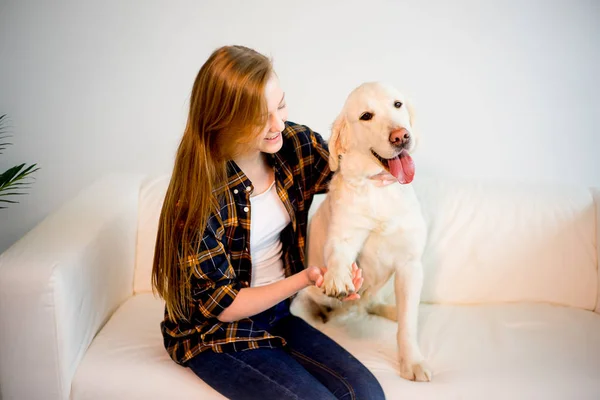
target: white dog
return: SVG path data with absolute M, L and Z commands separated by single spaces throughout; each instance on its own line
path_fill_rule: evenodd
M 368 82 L 351 91 L 340 114 L 334 122 L 329 143 L 331 169 L 335 171 L 326 198 L 312 219 L 311 233 L 319 230 L 326 237 L 324 246 L 313 239 L 309 242 L 308 265 L 326 265 L 328 269 L 322 288 L 311 287 L 305 291 L 319 306 L 318 311 L 342 309 L 355 302 L 342 302 L 337 299 L 354 292 L 351 265 L 356 261 L 363 272 L 364 282 L 359 292 L 358 306 L 370 313 L 379 315 L 398 322 L 397 340 L 398 344 L 401 376 L 409 380 L 430 381 L 431 373 L 425 363 L 417 342 L 417 323 L 423 275 L 421 259 L 426 240 L 426 227 L 418 200 L 410 183 L 414 175 L 414 166 L 410 154 L 414 149 L 418 138 L 412 124 L 413 114 L 404 96 L 392 87 L 379 83 Z M 394 274 L 395 307 L 382 301 L 381 290 Z M 387 169 L 399 182 L 382 187 L 370 177 Z

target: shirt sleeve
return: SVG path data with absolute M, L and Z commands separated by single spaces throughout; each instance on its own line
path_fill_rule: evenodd
M 329 154 L 328 145 L 319 133 L 309 130 L 311 146 L 315 150 L 313 151 L 314 159 L 312 165 L 312 172 L 311 170 L 313 185 L 313 194 L 321 194 L 326 192 L 333 173 L 330 169 L 329 164 Z
M 198 310 L 206 318 L 217 318 L 233 301 L 239 292 L 241 286 L 231 265 L 227 250 L 222 241 L 217 238 L 210 228 L 207 228 L 200 243 L 198 252 L 191 262 L 192 272 L 191 289 L 192 299 Z

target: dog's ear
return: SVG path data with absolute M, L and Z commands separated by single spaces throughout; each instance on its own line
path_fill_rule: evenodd
M 346 153 L 347 149 L 347 140 L 345 132 L 347 124 L 345 116 L 342 114 L 340 114 L 333 123 L 332 130 L 328 145 L 330 154 L 329 159 L 329 163 L 331 171 L 336 171 L 339 166 L 339 159 L 342 155 Z

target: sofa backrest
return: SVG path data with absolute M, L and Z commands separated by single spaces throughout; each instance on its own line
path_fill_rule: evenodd
M 169 175 L 159 175 L 161 176 L 148 177 L 142 185 L 140 192 L 136 260 L 134 276 L 134 293 L 152 292 L 151 280 L 151 276 L 154 252 L 160 214 L 170 177 Z
M 588 309 L 595 309 L 598 292 L 598 264 L 596 244 L 596 213 L 591 192 L 585 188 L 542 186 L 438 180 L 421 178 L 415 180 L 414 184 L 428 228 L 428 240 L 424 257 L 425 279 L 422 295 L 423 302 L 473 304 L 487 302 L 512 302 L 523 301 L 546 302 Z M 151 278 L 152 261 L 160 211 L 170 176 L 163 176 L 146 179 L 140 194 L 137 253 L 134 286 L 135 293 L 151 291 Z M 310 213 L 311 217 L 323 198 L 322 194 L 316 198 Z M 313 232 L 309 242 L 314 245 L 320 241 L 319 234 Z
M 428 239 L 424 259 L 425 277 L 422 300 L 427 302 L 446 303 L 515 302 L 521 301 L 547 302 L 593 310 L 596 306 L 598 283 L 598 252 L 596 246 L 596 210 L 591 192 L 586 188 L 504 183 L 481 183 L 422 179 L 415 182 L 415 189 L 422 205 L 428 228 Z

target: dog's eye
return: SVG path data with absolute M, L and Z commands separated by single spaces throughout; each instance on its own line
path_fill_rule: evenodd
M 401 108 L 401 107 L 403 103 L 399 101 L 395 101 L 394 105 L 396 109 L 397 107 L 398 109 Z
M 365 112 L 360 116 L 360 120 L 367 121 L 371 120 L 373 118 L 373 114 L 368 112 Z

